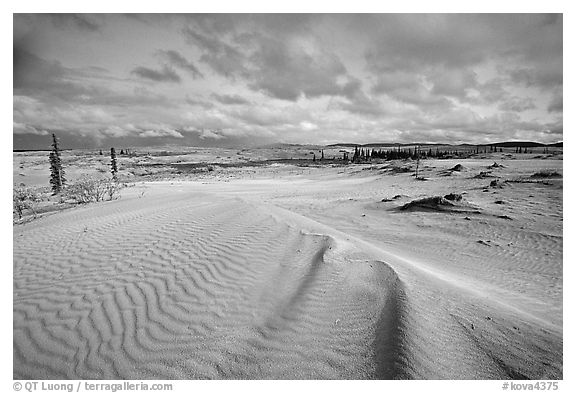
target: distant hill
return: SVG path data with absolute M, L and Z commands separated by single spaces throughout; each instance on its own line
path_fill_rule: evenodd
M 52 150 L 50 149 L 13 149 L 13 152 L 40 152 L 44 151 L 48 152 Z M 73 149 L 60 149 L 60 151 L 70 151 Z
M 365 144 L 347 143 L 339 143 L 327 145 L 325 146 L 330 147 L 395 147 L 399 146 L 402 147 L 418 145 L 421 146 L 448 146 L 448 144 L 436 143 L 398 143 L 384 142 L 382 143 L 369 143 Z
M 561 142 L 550 144 L 545 144 L 536 142 L 526 141 L 509 141 L 505 142 L 500 142 L 489 144 L 486 146 L 505 147 L 563 147 L 563 142 Z
M 550 144 L 545 144 L 537 142 L 525 141 L 508 141 L 504 142 L 499 142 L 487 144 L 472 144 L 468 143 L 462 144 L 427 143 L 392 143 L 388 142 L 363 144 L 351 143 L 338 143 L 327 145 L 327 147 L 398 147 L 396 146 L 404 147 L 417 145 L 422 147 L 425 146 L 465 146 L 469 147 L 482 146 L 509 147 L 557 147 L 563 147 L 563 142 L 559 142 Z

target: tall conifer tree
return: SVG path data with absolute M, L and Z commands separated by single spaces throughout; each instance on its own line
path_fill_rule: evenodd
M 117 171 L 118 173 L 117 165 L 115 149 L 112 146 L 111 151 L 111 172 L 114 180 L 117 180 Z
M 52 150 L 49 155 L 50 159 L 50 170 L 51 174 L 50 179 L 50 183 L 52 187 L 53 194 L 55 195 L 61 192 L 66 180 L 64 176 L 65 175 L 64 171 L 62 167 L 60 150 L 59 149 L 58 141 L 55 135 L 56 134 L 52 134 Z

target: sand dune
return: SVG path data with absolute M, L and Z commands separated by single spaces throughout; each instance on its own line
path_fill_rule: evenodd
M 385 264 L 370 260 L 365 254 L 341 247 L 331 236 L 309 234 L 277 220 L 256 207 L 241 201 L 186 193 L 175 196 L 162 196 L 113 202 L 53 215 L 15 230 L 14 271 L 14 377 L 24 379 L 62 378 L 362 378 L 399 376 L 403 372 L 397 367 L 402 289 L 395 273 Z
M 274 178 L 147 183 L 145 192 L 138 188 L 125 189 L 122 199 L 53 213 L 14 228 L 14 379 L 148 379 L 152 378 L 315 379 L 421 378 L 434 379 L 562 379 L 562 201 L 557 186 L 517 182 L 485 194 L 477 182 L 488 182 L 468 176 L 432 177 L 426 182 L 415 182 L 409 174 L 386 176 L 352 168 L 346 172 L 338 168 Z M 464 190 L 463 205 L 474 206 L 475 214 L 418 209 L 402 211 L 397 208 L 411 201 Z M 499 169 L 501 177 L 517 176 L 522 165 L 511 162 Z M 466 161 L 471 173 L 487 166 L 485 161 Z M 452 168 L 455 163 L 446 161 L 443 168 Z M 536 171 L 527 167 L 524 176 Z M 444 169 L 431 167 L 429 173 Z

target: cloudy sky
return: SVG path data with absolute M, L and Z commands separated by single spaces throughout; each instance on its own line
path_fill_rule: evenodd
M 66 147 L 146 146 L 172 144 L 208 146 L 236 146 L 274 143 L 403 142 L 482 143 L 509 140 L 562 141 L 563 125 L 562 15 L 534 14 L 449 14 L 376 14 L 176 15 L 44 15 L 14 14 L 13 139 L 15 149 L 48 147 L 49 133 L 56 132 Z

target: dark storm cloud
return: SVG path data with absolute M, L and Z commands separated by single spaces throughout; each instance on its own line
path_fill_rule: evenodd
M 14 65 L 13 82 L 14 94 L 18 96 L 26 96 L 42 101 L 51 106 L 60 104 L 65 105 L 73 103 L 79 103 L 86 105 L 133 107 L 140 106 L 156 106 L 175 105 L 167 97 L 141 88 L 134 88 L 132 92 L 118 92 L 107 87 L 113 82 L 123 82 L 124 80 L 109 75 L 109 71 L 104 68 L 92 66 L 80 69 L 76 69 L 65 67 L 58 62 L 50 62 L 19 47 L 14 46 Z
M 46 61 L 17 45 L 13 46 L 13 85 L 14 89 L 41 87 L 62 79 L 66 71 L 64 67 L 59 63 Z
M 28 94 L 34 96 L 50 97 L 65 100 L 75 99 L 82 95 L 92 94 L 96 89 L 92 87 L 83 85 L 75 80 L 75 76 L 79 72 L 63 66 L 58 62 L 50 62 L 39 57 L 15 45 L 13 51 L 13 60 L 14 64 L 13 79 L 14 94 Z
M 48 131 L 44 129 L 27 124 L 17 123 L 19 122 L 13 122 L 13 133 L 16 134 L 22 134 L 43 135 L 48 135 Z
M 183 70 L 188 72 L 194 78 L 204 78 L 204 76 L 192 62 L 187 59 L 177 51 L 173 50 L 161 50 L 157 53 L 163 58 L 167 60 L 171 65 L 179 68 Z
M 146 79 L 157 82 L 166 82 L 177 83 L 181 82 L 181 78 L 175 71 L 165 65 L 161 70 L 157 70 L 142 66 L 140 66 L 133 69 L 131 73 L 141 78 Z

